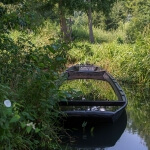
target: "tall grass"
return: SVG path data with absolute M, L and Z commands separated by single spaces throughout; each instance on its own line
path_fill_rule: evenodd
M 106 31 L 102 29 L 94 27 L 93 28 L 94 35 L 95 41 L 95 43 L 104 43 L 113 42 L 115 40 L 121 43 L 124 43 L 125 41 L 125 34 L 124 30 L 118 29 L 119 30 Z M 89 31 L 88 26 L 79 25 L 81 26 L 76 26 L 74 27 L 73 25 L 73 34 L 72 32 L 73 36 L 72 34 L 74 40 L 77 41 L 81 41 L 81 40 L 86 42 L 87 41 L 88 43 L 89 39 Z
M 116 41 L 108 43 L 103 43 L 99 44 L 99 43 L 92 44 L 92 45 L 87 42 L 76 42 L 75 46 L 69 51 L 69 63 L 89 63 L 97 65 L 107 70 L 111 73 L 116 77 L 122 80 L 126 81 L 130 81 L 139 83 L 148 83 L 149 81 L 149 73 L 150 75 L 149 68 L 149 49 L 148 47 L 149 43 L 148 38 L 143 40 L 143 42 L 137 41 L 136 44 L 121 44 Z

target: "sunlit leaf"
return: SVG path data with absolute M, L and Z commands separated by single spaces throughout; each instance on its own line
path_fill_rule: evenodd
M 11 118 L 10 123 L 12 123 L 17 122 L 20 118 L 20 116 L 16 114 L 16 115 Z

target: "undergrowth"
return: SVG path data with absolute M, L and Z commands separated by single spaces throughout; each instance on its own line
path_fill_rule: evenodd
M 1 82 L 0 85 L 0 112 L 1 116 L 0 121 L 0 142 L 4 144 L 0 145 L 1 149 L 19 149 L 23 150 L 28 149 L 40 149 L 38 148 L 54 149 L 58 148 L 58 144 L 59 138 L 57 135 L 58 131 L 62 129 L 59 125 L 58 119 L 60 114 L 57 108 L 57 102 L 66 97 L 65 93 L 60 91 L 59 88 L 63 79 L 59 75 L 65 66 L 66 60 L 66 52 L 68 48 L 66 44 L 55 42 L 52 44 L 39 47 L 36 46 L 25 38 L 19 38 L 15 41 L 7 36 L 2 34 L 0 37 L 0 69 L 0 78 Z M 4 104 L 5 100 L 10 100 L 12 105 L 8 107 Z

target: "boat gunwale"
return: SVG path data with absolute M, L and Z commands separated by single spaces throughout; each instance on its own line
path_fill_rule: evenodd
M 115 93 L 118 98 L 118 100 L 114 101 L 93 101 L 92 107 L 93 106 L 99 106 L 98 103 L 105 104 L 107 106 L 118 106 L 119 103 L 120 108 L 119 108 L 115 111 L 109 111 L 113 113 L 113 115 L 121 113 L 123 111 L 127 104 L 127 100 L 126 96 L 124 92 L 116 80 L 105 70 L 103 70 L 99 67 L 92 65 L 75 65 L 66 70 L 65 74 L 67 74 L 67 80 L 71 80 L 86 79 L 102 80 L 108 82 L 111 86 Z M 68 106 L 69 103 L 69 106 L 75 106 L 75 105 L 81 106 L 81 104 L 81 103 L 84 104 L 88 103 L 90 104 L 90 102 L 86 101 L 87 102 L 80 100 L 80 105 L 79 105 L 79 101 L 74 100 L 74 101 L 69 100 L 65 102 L 62 101 L 58 103 L 62 104 L 65 103 L 67 104 L 62 106 Z M 81 67 L 79 66 L 88 67 L 88 66 L 95 67 L 96 69 L 96 71 L 83 71 L 85 70 L 79 71 L 73 70 L 74 67 Z M 71 110 L 69 111 L 62 111 L 68 113 L 71 112 L 75 114 L 78 112 L 76 111 Z M 103 111 L 95 111 L 95 113 L 100 114 L 104 114 Z M 90 75 L 93 73 L 94 74 L 98 74 L 95 76 Z M 89 75 L 87 77 L 82 75 L 84 75 L 85 72 L 85 75 Z M 110 112 L 106 110 L 105 113 Z M 90 106 L 88 105 L 82 105 L 83 106 Z M 89 113 L 91 112 L 85 111 L 87 114 L 87 112 Z M 75 75 L 73 76 L 71 78 L 71 75 Z M 82 112 L 84 112 L 83 110 L 81 113 L 82 116 Z M 111 105 L 108 104 L 112 103 L 111 104 Z M 101 76 L 96 76 L 99 75 Z M 95 103 L 96 105 L 93 104 Z M 80 76 L 77 76 L 78 75 Z M 72 102 L 72 105 L 71 104 Z M 115 104 L 117 105 L 114 105 Z

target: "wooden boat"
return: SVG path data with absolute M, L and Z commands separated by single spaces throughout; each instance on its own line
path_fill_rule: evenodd
M 89 118 L 96 118 L 101 121 L 111 121 L 113 122 L 117 120 L 120 116 L 125 108 L 127 104 L 127 99 L 122 89 L 114 78 L 106 71 L 96 66 L 92 65 L 75 65 L 66 70 L 65 75 L 66 73 L 67 79 L 68 80 L 87 79 L 100 80 L 105 81 L 109 83 L 114 91 L 118 99 L 119 100 L 114 101 L 110 100 L 99 100 L 95 101 L 89 100 L 91 101 L 81 100 L 73 100 L 61 101 L 59 104 L 60 108 L 62 106 L 86 106 L 99 108 L 98 110 L 94 111 L 87 109 L 89 110 L 63 110 L 67 117 L 67 119 L 72 119 L 83 120 Z M 106 106 L 112 107 L 116 106 L 118 108 L 114 111 L 112 111 L 102 108 Z

